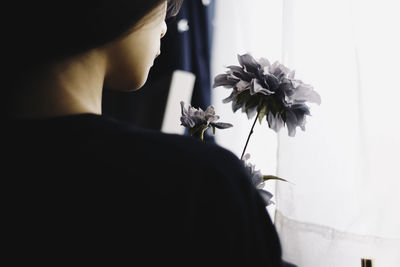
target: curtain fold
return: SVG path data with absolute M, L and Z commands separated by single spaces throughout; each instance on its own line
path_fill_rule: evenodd
M 384 238 L 376 236 L 362 235 L 341 231 L 334 228 L 307 222 L 297 221 L 285 216 L 280 211 L 276 211 L 275 224 L 280 236 L 281 241 L 284 247 L 285 255 L 285 259 L 296 263 L 298 267 L 328 266 L 326 267 L 351 266 L 361 266 L 361 258 L 372 259 L 373 266 L 397 266 L 399 258 L 399 241 L 394 238 Z
M 400 198 L 396 191 L 400 184 L 397 168 L 400 145 L 400 128 L 397 123 L 397 100 L 400 96 L 399 85 L 392 82 L 397 75 L 396 68 L 400 58 L 398 47 L 399 38 L 394 25 L 399 24 L 400 19 L 394 15 L 397 5 L 395 1 L 351 1 L 285 0 L 283 7 L 283 63 L 297 70 L 296 74 L 303 80 L 312 84 L 322 97 L 322 105 L 311 109 L 312 116 L 307 123 L 305 132 L 301 132 L 294 138 L 289 138 L 283 133 L 279 134 L 278 162 L 277 175 L 290 179 L 294 183 L 287 185 L 277 184 L 277 210 L 275 223 L 283 240 L 284 256 L 300 266 L 336 266 L 347 267 L 360 265 L 361 258 L 372 258 L 375 267 L 400 266 L 400 215 L 397 211 Z
M 311 116 L 307 117 L 306 131 L 298 130 L 295 137 L 289 137 L 285 128 L 277 135 L 265 124 L 256 126 L 248 148 L 253 164 L 265 174 L 275 174 L 290 181 L 290 183 L 277 182 L 274 192 L 276 205 L 269 209 L 272 214 L 281 239 L 284 259 L 302 267 L 338 266 L 343 267 L 361 266 L 361 258 L 373 259 L 374 267 L 400 266 L 400 195 L 397 191 L 400 186 L 400 176 L 398 171 L 400 144 L 400 127 L 398 123 L 398 100 L 400 96 L 400 87 L 396 80 L 400 58 L 400 35 L 395 25 L 400 25 L 399 7 L 396 0 L 338 0 L 332 1 L 310 0 L 236 0 L 217 0 L 216 5 L 215 34 L 212 58 L 212 76 L 223 72 L 225 66 L 237 64 L 236 54 L 250 52 L 256 57 L 266 57 L 271 61 L 278 60 L 296 72 L 296 77 L 312 85 L 322 98 L 321 106 L 310 104 Z M 213 89 L 212 99 L 221 120 L 234 124 L 233 128 L 217 132 L 217 142 L 240 156 L 252 122 L 239 112 L 233 113 L 230 105 L 221 102 L 229 93 L 225 89 Z

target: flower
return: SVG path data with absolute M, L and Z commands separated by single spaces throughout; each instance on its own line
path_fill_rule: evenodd
M 197 109 L 189 105 L 187 110 L 185 107 L 185 102 L 181 101 L 181 115 L 180 122 L 181 120 L 181 125 L 189 129 L 190 135 L 195 135 L 199 134 L 201 139 L 204 140 L 204 133 L 211 125 L 214 133 L 216 128 L 220 129 L 224 129 L 229 128 L 234 126 L 232 124 L 220 122 L 216 122 L 220 118 L 215 113 L 214 107 L 212 106 L 207 107 L 206 111 L 203 111 L 201 108 Z
M 266 59 L 262 58 L 257 61 L 249 54 L 238 55 L 238 59 L 240 66 L 228 66 L 226 73 L 217 75 L 214 79 L 213 88 L 222 86 L 229 89 L 233 89 L 229 97 L 225 98 L 222 102 L 227 103 L 232 102 L 232 110 L 235 112 L 240 109 L 247 114 L 249 119 L 256 115 L 260 122 L 265 116 L 270 128 L 277 132 L 286 124 L 289 136 L 294 137 L 298 126 L 305 132 L 306 115 L 310 115 L 309 107 L 306 104 L 307 102 L 321 104 L 321 99 L 318 93 L 314 91 L 312 86 L 304 83 L 300 80 L 295 78 L 295 72 L 286 67 L 277 61 L 272 64 Z
M 255 165 L 252 164 L 246 161 L 250 158 L 250 154 L 246 153 L 242 159 L 242 161 L 245 167 L 248 171 L 250 175 L 252 183 L 257 189 L 261 196 L 264 201 L 265 205 L 268 206 L 275 203 L 270 199 L 273 197 L 273 194 L 268 191 L 264 189 L 265 184 L 264 181 L 264 177 L 261 173 L 260 170 L 255 170 Z
M 235 112 L 240 109 L 247 114 L 249 120 L 257 114 L 248 136 L 240 159 L 243 163 L 245 168 L 248 172 L 252 182 L 260 194 L 266 206 L 274 204 L 272 200 L 273 194 L 264 189 L 265 181 L 272 180 L 288 181 L 273 175 L 263 175 L 260 170 L 255 170 L 255 165 L 248 162 L 251 155 L 245 152 L 257 120 L 261 123 L 263 118 L 265 117 L 270 128 L 277 132 L 286 124 L 289 136 L 294 137 L 296 133 L 296 128 L 299 127 L 305 132 L 306 115 L 310 116 L 310 111 L 307 102 L 320 104 L 321 100 L 320 95 L 315 91 L 311 85 L 303 83 L 300 79 L 295 79 L 295 72 L 286 67 L 277 61 L 272 64 L 266 59 L 262 58 L 257 61 L 249 54 L 238 55 L 238 59 L 240 66 L 228 66 L 226 73 L 217 75 L 214 79 L 213 89 L 221 86 L 232 90 L 230 96 L 224 99 L 222 103 L 227 103 L 232 102 L 232 110 Z M 232 124 L 222 123 L 215 123 L 219 118 L 215 113 L 214 109 L 211 105 L 205 111 L 189 106 L 188 111 L 184 107 L 184 102 L 181 102 L 182 115 L 180 124 L 190 129 L 190 135 L 197 135 L 200 133 L 201 140 L 203 140 L 204 131 L 211 126 L 215 132 L 215 128 L 223 129 L 232 127 Z

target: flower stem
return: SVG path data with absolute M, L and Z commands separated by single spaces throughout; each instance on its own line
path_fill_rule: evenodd
M 249 142 L 249 140 L 254 131 L 253 130 L 259 116 L 259 112 L 258 110 L 257 115 L 254 121 L 249 134 L 244 148 L 241 156 L 241 158 L 242 160 L 244 155 Z

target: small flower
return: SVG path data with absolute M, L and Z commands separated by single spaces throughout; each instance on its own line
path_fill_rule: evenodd
M 232 124 L 220 122 L 216 122 L 220 118 L 215 113 L 214 107 L 212 106 L 207 107 L 206 111 L 203 111 L 200 107 L 199 109 L 193 108 L 190 104 L 187 110 L 185 107 L 185 102 L 181 101 L 181 115 L 180 122 L 181 120 L 181 125 L 189 129 L 190 135 L 199 135 L 202 140 L 204 139 L 204 132 L 210 127 L 212 127 L 214 135 L 216 128 L 220 129 L 224 129 L 229 128 L 233 126 Z
M 264 177 L 261 173 L 260 170 L 255 170 L 255 165 L 252 164 L 246 161 L 250 158 L 250 154 L 246 153 L 248 154 L 245 154 L 242 160 L 243 163 L 245 167 L 248 171 L 250 175 L 253 184 L 257 189 L 264 201 L 266 206 L 268 206 L 275 203 L 270 199 L 273 197 L 273 194 L 268 191 L 264 189 L 265 184 L 264 181 Z
M 227 103 L 232 102 L 232 110 L 235 112 L 240 109 L 247 114 L 249 119 L 258 114 L 258 118 L 260 123 L 265 116 L 270 128 L 277 132 L 286 124 L 288 129 L 289 136 L 295 136 L 297 126 L 305 131 L 306 115 L 310 115 L 309 107 L 306 104 L 307 102 L 321 104 L 321 99 L 318 93 L 314 91 L 312 86 L 304 83 L 301 80 L 295 79 L 295 73 L 277 61 L 272 64 L 266 59 L 262 58 L 258 61 L 253 58 L 249 53 L 242 55 L 238 55 L 238 59 L 240 66 L 229 66 L 225 74 L 220 74 L 215 77 L 213 88 L 222 86 L 229 89 L 233 89 L 229 97 L 224 99 L 222 103 Z

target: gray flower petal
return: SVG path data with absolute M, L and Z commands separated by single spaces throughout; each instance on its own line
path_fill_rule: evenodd
M 289 136 L 294 137 L 296 133 L 296 128 L 298 124 L 298 121 L 296 116 L 292 110 L 288 109 L 286 112 L 286 123 L 288 130 Z
M 236 79 L 237 83 L 240 80 L 244 80 L 248 81 L 250 78 L 249 74 L 246 72 L 245 71 L 243 67 L 237 66 L 228 66 L 229 69 L 227 73 L 229 74 L 231 79 Z
M 236 99 L 237 95 L 238 95 L 237 91 L 232 91 L 229 97 L 226 98 L 221 101 L 224 103 L 228 103 Z
M 264 70 L 266 69 L 264 68 L 269 68 L 271 65 L 269 60 L 265 58 L 260 58 L 259 63 Z
M 310 85 L 305 84 L 301 83 L 296 87 L 292 96 L 292 98 L 294 98 L 296 102 L 306 102 L 321 104 L 321 98 L 319 94 L 315 91 L 314 91 L 312 86 Z
M 256 188 L 259 184 L 263 183 L 263 176 L 259 170 L 255 171 L 255 165 L 252 164 L 246 161 L 250 158 L 250 154 L 248 152 L 247 154 L 243 156 L 242 161 L 249 174 L 251 178 L 251 181 Z
M 241 80 L 241 81 L 237 83 L 235 88 L 236 88 L 238 92 L 242 92 L 246 90 L 249 90 L 251 88 L 251 84 L 249 82 Z
M 250 88 L 250 94 L 253 95 L 257 93 L 262 93 L 260 94 L 269 95 L 274 94 L 274 92 L 269 90 L 265 88 L 259 83 L 258 79 L 253 79 Z
M 288 78 L 290 79 L 294 79 L 295 74 L 295 70 L 293 70 L 288 74 Z
M 258 190 L 259 189 L 263 189 L 265 186 L 265 182 L 262 182 L 260 183 L 256 186 Z
M 182 116 L 185 115 L 189 114 L 188 113 L 184 106 L 185 102 L 184 104 L 184 101 L 180 101 L 181 108 L 181 112 Z
M 247 115 L 248 119 L 250 119 L 254 118 L 255 115 L 256 117 L 257 111 L 257 107 L 253 107 L 255 108 L 250 108 L 246 110 L 248 111 L 245 111 Z M 243 110 L 243 107 L 242 108 Z
M 233 125 L 229 123 L 217 122 L 216 123 L 212 122 L 213 123 L 209 123 L 213 126 L 219 129 L 225 129 L 233 127 Z
M 227 88 L 231 88 L 239 81 L 241 80 L 237 79 L 237 80 L 231 78 L 231 76 L 227 74 L 219 74 L 214 78 L 214 82 L 213 87 L 214 88 L 221 86 L 223 86 Z
M 218 120 L 219 118 L 219 116 L 217 115 L 215 115 L 215 111 L 213 106 L 209 106 L 204 113 L 205 120 L 208 122 L 212 122 Z
M 306 105 L 302 104 L 295 104 L 297 105 L 293 105 L 292 108 L 291 108 L 295 115 L 297 119 L 297 125 L 304 131 L 305 131 L 306 117 L 306 115 L 310 115 L 310 113 L 309 109 Z
M 282 127 L 283 127 L 284 123 L 280 115 L 279 114 L 273 115 L 272 112 L 269 112 L 267 118 L 268 123 L 270 128 L 274 130 L 275 132 L 279 132 Z
M 277 61 L 275 61 L 271 66 L 269 69 L 269 72 L 275 76 L 280 80 L 284 78 L 287 78 L 290 74 L 291 73 L 290 69 L 281 64 Z
M 269 206 L 270 205 L 275 203 L 271 200 L 273 196 L 273 194 L 268 191 L 262 189 L 258 189 L 258 191 L 260 194 L 263 200 L 264 200 L 265 206 Z
M 238 60 L 241 66 L 248 72 L 252 73 L 256 73 L 261 69 L 261 65 L 249 54 L 246 54 L 242 55 L 238 55 Z
M 262 183 L 263 183 L 263 176 L 260 171 L 261 170 L 257 170 L 252 173 L 253 184 L 257 187 L 258 186 Z
M 180 119 L 182 125 L 186 127 L 191 128 L 195 126 L 195 122 L 190 115 L 188 110 L 186 110 L 184 106 L 184 102 L 182 101 L 180 102 L 181 108 L 181 113 L 182 115 Z
M 248 153 L 247 153 L 243 156 L 242 160 L 246 161 L 245 162 L 252 156 Z

